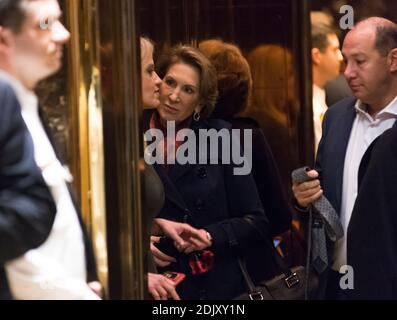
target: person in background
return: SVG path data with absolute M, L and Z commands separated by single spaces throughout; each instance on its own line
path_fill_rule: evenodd
M 254 119 L 240 116 L 248 106 L 252 91 L 252 79 L 250 67 L 248 63 L 237 46 L 219 40 L 213 39 L 204 41 L 199 44 L 199 48 L 210 61 L 215 68 L 217 73 L 219 96 L 213 113 L 211 117 L 226 120 L 232 124 L 232 129 L 248 130 L 252 130 L 252 175 L 255 181 L 262 204 L 269 219 L 270 232 L 274 237 L 279 235 L 290 229 L 291 225 L 291 209 L 282 186 L 278 168 L 266 138 L 262 130 L 259 125 Z M 243 135 L 241 135 L 241 141 L 243 141 Z
M 314 148 L 316 153 L 322 134 L 322 123 L 324 115 L 328 108 L 326 101 L 326 94 L 325 87 L 328 82 L 337 78 L 340 74 L 343 58 L 340 49 L 340 43 L 336 31 L 332 26 L 332 17 L 329 16 L 322 12 L 311 12 L 311 30 L 312 48 L 311 52 L 313 81 L 313 118 L 315 143 Z

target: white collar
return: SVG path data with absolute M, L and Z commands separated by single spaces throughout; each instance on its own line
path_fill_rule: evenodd
M 382 117 L 382 115 L 387 114 L 392 115 L 397 118 L 397 95 L 393 100 L 378 113 L 375 117 L 375 119 L 378 118 Z M 359 113 L 360 113 L 367 117 L 370 117 L 370 119 L 374 119 L 373 118 L 367 111 L 368 105 L 359 100 L 356 101 L 355 108 L 358 114 Z
M 315 97 L 318 97 L 324 100 L 325 102 L 326 97 L 326 93 L 324 89 L 320 87 L 315 84 L 313 84 L 313 93 Z

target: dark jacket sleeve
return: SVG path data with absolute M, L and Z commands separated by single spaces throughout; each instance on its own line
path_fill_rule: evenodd
M 235 254 L 235 250 L 239 250 L 244 251 L 245 248 L 251 247 L 263 242 L 269 238 L 269 223 L 262 206 L 256 187 L 255 183 L 251 175 L 242 176 L 234 175 L 232 164 L 225 167 L 225 184 L 229 213 L 229 219 L 204 227 L 213 236 L 213 249 L 216 254 L 221 255 Z
M 0 159 L 0 264 L 17 257 L 29 250 L 39 246 L 48 238 L 55 216 L 56 209 L 51 195 L 34 160 L 33 143 L 21 115 L 19 104 L 11 88 L 2 83 L 0 83 Z

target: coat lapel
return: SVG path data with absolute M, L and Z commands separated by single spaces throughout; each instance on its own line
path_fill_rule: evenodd
M 187 207 L 183 198 L 177 188 L 173 180 L 161 165 L 156 164 L 152 167 L 154 167 L 161 180 L 164 185 L 165 195 L 165 197 L 177 206 L 181 208 L 184 212 L 187 208 Z
M 343 179 L 345 158 L 353 124 L 356 117 L 356 111 L 353 104 L 347 108 L 345 112 L 340 115 L 340 119 L 337 120 L 339 124 L 340 134 L 337 141 L 335 151 L 335 166 L 336 170 L 335 174 L 335 182 L 336 198 L 337 208 L 339 208 L 340 210 L 342 191 Z

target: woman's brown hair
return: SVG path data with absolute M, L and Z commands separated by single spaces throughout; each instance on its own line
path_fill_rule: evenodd
M 218 96 L 217 78 L 215 69 L 210 62 L 198 49 L 185 45 L 181 45 L 174 48 L 169 54 L 163 55 L 158 65 L 158 73 L 161 79 L 163 78 L 171 67 L 176 64 L 181 63 L 188 65 L 194 68 L 198 71 L 200 78 L 199 89 L 200 103 L 203 107 L 201 113 L 202 119 L 210 116 L 214 109 Z
M 217 73 L 219 96 L 213 116 L 223 118 L 232 118 L 246 109 L 250 100 L 252 88 L 252 78 L 250 66 L 238 47 L 232 44 L 223 42 L 222 40 L 212 39 L 200 43 L 199 48 L 215 67 Z

